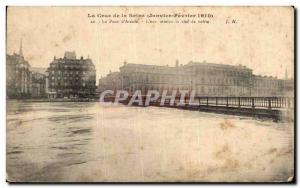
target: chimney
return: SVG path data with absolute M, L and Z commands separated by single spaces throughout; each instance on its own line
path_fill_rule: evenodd
M 177 58 L 176 63 L 176 67 L 178 67 L 179 66 L 179 62 Z

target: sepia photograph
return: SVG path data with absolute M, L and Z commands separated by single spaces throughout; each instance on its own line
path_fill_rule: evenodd
M 295 183 L 295 66 L 295 8 L 291 6 L 6 6 L 6 181 L 11 183 L 198 183 Z

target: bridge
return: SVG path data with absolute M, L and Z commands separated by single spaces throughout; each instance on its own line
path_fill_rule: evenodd
M 187 110 L 193 110 L 227 114 L 245 116 L 249 116 L 261 118 L 271 118 L 274 120 L 281 120 L 294 121 L 294 97 L 219 97 L 199 96 L 193 98 L 192 100 L 188 97 L 185 98 L 184 101 L 180 101 L 180 97 L 176 97 L 173 101 L 170 99 L 165 99 L 163 107 L 184 109 Z M 159 98 L 149 103 L 150 106 L 161 106 L 161 96 Z M 105 100 L 106 101 L 114 102 L 115 98 L 113 97 L 106 97 Z M 132 96 L 129 96 L 127 100 L 121 101 L 122 104 L 128 104 Z M 142 96 L 143 104 L 145 104 L 146 96 Z M 134 106 L 138 105 L 137 103 L 133 103 Z

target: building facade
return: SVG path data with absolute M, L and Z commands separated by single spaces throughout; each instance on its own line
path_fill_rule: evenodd
M 49 98 L 74 98 L 89 97 L 93 97 L 95 93 L 96 85 L 95 87 L 96 74 L 95 67 L 91 59 L 85 59 L 82 57 L 79 59 L 76 58 L 76 52 L 65 52 L 64 58 L 58 58 L 54 57 L 54 59 L 50 64 L 49 68 L 47 70 L 47 75 L 48 73 L 46 84 L 47 82 L 47 90 Z
M 286 96 L 290 97 L 294 97 L 294 79 L 289 79 L 286 77 L 287 78 L 283 80 L 283 95 Z
M 30 64 L 24 58 L 22 51 L 22 41 L 20 44 L 20 49 L 19 54 L 15 53 L 11 55 L 7 54 L 6 57 L 6 84 L 7 98 L 13 99 L 22 98 L 27 98 L 31 97 L 31 77 Z
M 113 72 L 109 71 L 111 72 L 105 77 L 99 79 L 99 81 L 97 91 L 100 93 L 106 90 L 112 90 L 114 91 L 118 89 L 122 88 L 122 80 L 121 73 L 119 72 Z
M 30 69 L 32 77 L 31 82 L 32 82 L 31 97 L 34 98 L 47 98 L 46 89 L 46 68 L 38 67 L 31 67 Z
M 126 90 L 131 94 L 136 90 L 141 90 L 144 95 L 149 90 L 158 90 L 160 93 L 164 90 L 168 90 L 168 94 L 175 90 L 182 90 L 195 91 L 197 96 L 284 96 L 288 93 L 293 93 L 293 83 L 287 80 L 278 79 L 274 77 L 264 77 L 254 75 L 252 70 L 244 66 L 240 65 L 234 66 L 232 65 L 216 64 L 204 62 L 190 62 L 185 65 L 179 65 L 177 60 L 175 67 L 153 65 L 133 64 L 127 64 L 125 61 L 124 66 L 120 67 L 120 72 L 115 72 L 99 80 L 99 87 L 102 91 L 106 89 L 114 90 L 117 88 Z
M 183 69 L 187 69 L 191 74 L 193 86 L 191 88 L 196 91 L 196 95 L 201 96 L 250 96 L 250 91 L 248 86 L 249 86 L 252 74 L 252 70 L 244 66 L 240 65 L 236 66 L 220 64 L 216 64 L 204 62 L 201 63 L 197 62 L 191 62 L 184 66 L 183 65 Z
M 46 76 L 43 74 L 35 72 L 33 72 L 32 75 L 32 92 L 31 94 L 32 98 L 45 98 L 46 96 L 45 82 Z

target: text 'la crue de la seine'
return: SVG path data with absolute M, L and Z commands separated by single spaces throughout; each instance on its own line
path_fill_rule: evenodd
M 116 13 L 110 14 L 96 13 L 98 14 L 88 13 L 88 18 L 90 19 L 90 23 L 104 23 L 102 24 L 109 23 L 207 23 L 207 25 L 214 16 L 214 15 L 209 13 L 205 13 L 189 14 L 191 13 L 183 14 L 179 13 L 165 14 L 166 13 L 160 14 L 152 14 L 154 13 L 144 14 L 133 13 L 125 14 L 124 13 L 118 14 Z

